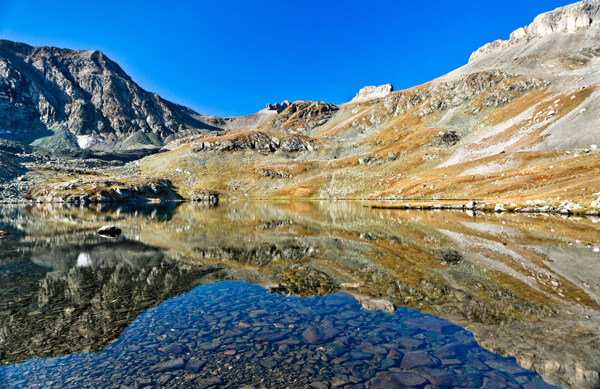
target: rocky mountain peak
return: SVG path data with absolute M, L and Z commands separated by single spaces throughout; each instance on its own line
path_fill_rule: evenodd
M 269 111 L 275 111 L 278 113 L 282 112 L 284 110 L 288 107 L 289 107 L 291 103 L 287 100 L 286 100 L 281 103 L 269 104 L 267 104 L 265 109 Z
M 99 51 L 70 50 L 53 47 L 34 47 L 22 43 L 0 40 L 0 133 L 3 137 L 27 143 L 36 141 L 40 146 L 62 144 L 69 139 L 72 147 L 93 147 L 113 149 L 159 147 L 177 137 L 213 129 L 193 118 L 195 112 L 165 100 L 153 93 L 144 90 L 131 79 L 120 66 Z M 61 142 L 54 138 L 56 134 Z
M 374 99 L 378 98 L 382 98 L 388 95 L 395 90 L 391 84 L 386 84 L 379 86 L 367 86 L 361 89 L 357 94 L 349 103 L 352 103 Z
M 598 25 L 596 19 L 600 14 L 600 0 L 586 0 L 572 4 L 538 15 L 530 25 L 515 30 L 510 36 L 510 40 L 497 40 L 485 45 L 472 54 L 469 61 L 470 62 L 485 54 L 506 48 L 515 44 L 550 35 L 557 34 L 571 34 L 590 27 Z

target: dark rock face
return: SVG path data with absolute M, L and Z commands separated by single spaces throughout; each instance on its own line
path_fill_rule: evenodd
M 132 135 L 142 133 L 150 146 L 159 146 L 182 133 L 193 133 L 210 127 L 192 118 L 193 111 L 165 100 L 159 96 L 142 89 L 114 62 L 98 51 L 82 51 L 44 47 L 32 47 L 24 44 L 1 40 L 0 45 L 0 135 L 18 140 L 31 140 L 52 134 L 51 131 L 62 130 L 76 135 L 87 136 L 86 146 L 104 148 L 120 143 Z M 135 143 L 129 147 L 135 148 Z

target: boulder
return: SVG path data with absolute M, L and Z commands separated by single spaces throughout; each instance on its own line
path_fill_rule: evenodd
M 10 235 L 11 234 L 5 231 L 0 230 L 0 237 L 6 237 Z
M 109 225 L 101 227 L 97 231 L 97 233 L 101 235 L 114 237 L 118 236 L 122 234 L 122 230 L 119 228 L 113 225 Z
M 583 210 L 583 207 L 580 205 L 575 203 L 568 200 L 565 200 L 560 206 L 557 211 L 561 214 L 570 214 L 578 210 Z

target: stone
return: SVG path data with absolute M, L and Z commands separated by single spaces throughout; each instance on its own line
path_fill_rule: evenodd
M 121 235 L 123 231 L 119 228 L 113 225 L 107 225 L 98 229 L 97 232 L 100 235 L 115 237 Z
M 440 359 L 453 359 L 457 357 L 464 357 L 468 352 L 467 348 L 464 344 L 458 343 L 451 343 L 438 348 L 434 352 L 435 356 Z
M 183 369 L 186 364 L 185 360 L 182 358 L 176 358 L 178 359 L 174 359 L 163 362 L 156 365 L 151 368 L 152 371 L 161 372 L 168 372 L 176 370 Z
M 201 378 L 194 381 L 196 384 L 198 388 L 203 389 L 209 388 L 215 386 L 220 386 L 223 382 L 223 380 L 219 377 L 213 377 L 209 378 Z
M 185 366 L 185 370 L 191 373 L 197 373 L 206 365 L 206 361 L 204 360 L 189 360 Z
M 408 370 L 421 367 L 433 367 L 438 363 L 430 357 L 426 351 L 408 351 L 404 356 L 401 363 L 401 368 Z
M 330 340 L 337 336 L 341 332 L 334 328 L 325 326 L 321 326 L 317 327 L 313 326 L 310 326 L 303 331 L 302 336 L 307 342 L 314 344 L 322 343 Z
M 390 375 L 391 381 L 403 387 L 413 387 L 423 385 L 429 381 L 417 374 L 410 372 L 401 372 L 399 373 L 393 373 Z
M 486 44 L 471 55 L 469 63 L 488 54 L 497 52 L 529 40 L 549 35 L 570 34 L 592 26 L 593 18 L 598 13 L 598 5 L 595 0 L 586 0 L 558 8 L 555 10 L 538 15 L 529 26 L 519 28 L 512 33 L 509 40 L 499 40 Z
M 270 358 L 264 358 L 266 359 L 261 359 L 259 362 L 259 364 L 268 369 L 270 369 L 276 366 L 277 364 L 278 363 L 274 360 Z
M 443 132 L 440 138 L 440 144 L 448 146 L 452 146 L 456 144 L 460 141 L 460 138 L 458 134 L 455 130 L 448 130 L 444 132 Z
M 439 256 L 443 262 L 453 265 L 457 264 L 463 261 L 464 258 L 462 254 L 456 250 L 448 248 L 446 249 L 441 249 L 439 252 Z
M 165 353 L 177 355 L 178 354 L 184 354 L 190 351 L 189 350 L 186 346 L 184 346 L 178 343 L 172 343 L 168 345 L 168 346 L 160 348 L 159 350 Z
M 10 236 L 10 233 L 0 230 L 0 237 L 5 237 Z

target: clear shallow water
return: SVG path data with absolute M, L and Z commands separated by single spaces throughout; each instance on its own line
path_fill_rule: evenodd
M 246 282 L 298 297 L 326 296 L 342 292 L 356 297 L 363 306 L 391 311 L 394 306 L 404 306 L 439 316 L 472 331 L 486 349 L 518 360 L 522 367 L 540 372 L 546 381 L 565 387 L 594 387 L 599 369 L 600 281 L 596 270 L 599 263 L 600 224 L 595 219 L 569 219 L 544 215 L 506 215 L 441 212 L 373 210 L 355 202 L 233 202 L 212 209 L 198 204 L 171 204 L 85 208 L 56 206 L 0 207 L 0 228 L 13 234 L 0 242 L 0 365 L 14 365 L 8 371 L 24 361 L 30 369 L 36 369 L 28 360 L 102 351 L 127 330 L 138 316 L 168 300 L 191 291 L 198 286 L 225 281 Z M 125 231 L 117 240 L 100 237 L 93 231 L 104 224 L 116 224 Z M 224 370 L 238 371 L 235 365 L 225 367 L 224 353 L 214 353 L 209 359 L 223 364 L 217 375 L 233 385 Z M 377 377 L 377 372 L 401 369 L 404 350 L 394 365 L 369 371 L 378 379 L 391 382 L 390 376 Z M 466 355 L 446 365 L 434 354 L 434 370 L 466 364 Z M 96 361 L 87 363 L 88 370 L 105 376 L 110 367 Z M 302 319 L 306 322 L 323 319 L 314 312 Z M 305 365 L 315 364 L 308 360 L 294 377 L 299 380 Z M 35 376 L 48 378 L 54 367 Z M 239 304 L 246 303 L 246 293 L 239 293 Z M 260 289 L 264 300 L 276 298 Z M 227 307 L 217 304 L 216 308 L 228 315 Z M 376 313 L 383 318 L 397 317 L 389 313 Z M 282 379 L 292 379 L 290 374 L 278 372 Z M 346 347 L 347 354 L 356 347 L 354 343 Z M 493 368 L 486 361 L 481 371 Z M 11 386 L 22 379 L 14 375 Z M 369 339 L 369 332 L 355 334 Z M 153 351 L 149 358 L 164 354 Z M 233 360 L 246 353 L 234 353 Z M 117 385 L 125 378 L 116 376 Z M 54 384 L 65 385 L 62 379 Z
M 277 388 L 326 387 L 373 388 L 416 387 L 552 388 L 536 374 L 522 368 L 512 359 L 500 357 L 480 347 L 470 333 L 441 319 L 404 307 L 393 313 L 365 311 L 354 297 L 344 294 L 301 299 L 277 294 L 269 294 L 262 288 L 247 283 L 223 282 L 198 287 L 190 292 L 168 300 L 140 315 L 119 338 L 99 353 L 74 354 L 66 357 L 33 360 L 19 364 L 0 368 L 0 380 L 4 387 L 40 388 L 89 387 L 238 387 L 243 386 Z

